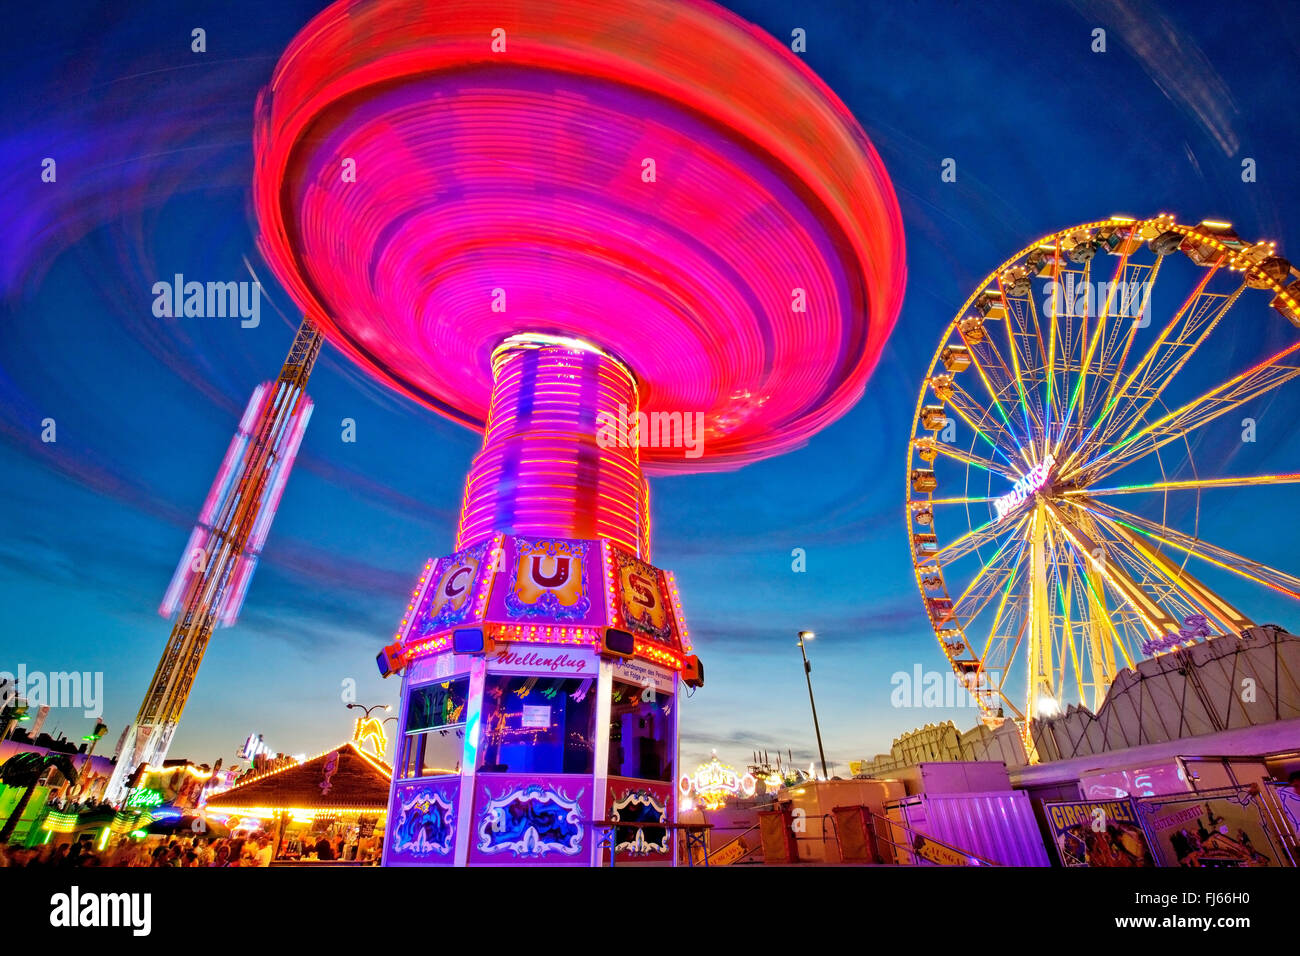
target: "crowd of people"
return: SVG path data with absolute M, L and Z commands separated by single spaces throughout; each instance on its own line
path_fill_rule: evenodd
M 67 868 L 104 866 L 123 867 L 247 867 L 270 866 L 274 850 L 269 836 L 256 835 L 250 838 L 213 838 L 200 836 L 145 839 L 139 842 L 128 840 L 102 850 L 97 848 L 90 834 L 84 834 L 75 842 L 27 848 L 14 845 L 0 846 L 0 867 L 19 866 Z
M 275 856 L 272 837 L 267 834 L 255 834 L 249 837 L 177 836 L 151 836 L 142 840 L 128 839 L 103 849 L 97 848 L 92 834 L 86 833 L 70 843 L 49 844 L 33 847 L 0 844 L 0 867 L 226 867 L 250 867 L 269 866 Z M 349 844 L 342 836 L 323 836 L 303 844 L 295 839 L 281 849 L 281 860 L 338 861 L 376 863 L 380 850 L 377 838 L 372 836 Z

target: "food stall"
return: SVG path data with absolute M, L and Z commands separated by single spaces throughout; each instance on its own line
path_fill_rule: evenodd
M 255 819 L 274 839 L 276 863 L 362 864 L 379 862 L 392 772 L 386 763 L 360 749 L 354 740 L 305 761 L 246 777 L 233 787 L 207 799 L 207 816 L 223 820 L 231 830 L 244 829 Z

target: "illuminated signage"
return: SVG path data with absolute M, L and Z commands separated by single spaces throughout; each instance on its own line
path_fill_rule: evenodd
M 586 583 L 587 542 L 582 541 L 554 540 L 533 541 L 515 538 L 514 546 L 516 554 L 514 578 L 505 599 L 505 606 L 512 617 L 566 620 L 583 617 L 590 606 Z
M 472 599 L 481 564 L 486 553 L 489 542 L 484 542 L 441 560 L 438 566 L 434 587 L 430 590 L 425 620 L 416 628 L 421 636 L 461 624 L 472 617 L 476 609 Z
M 995 499 L 996 521 L 1001 521 L 1006 515 L 1014 510 L 1045 484 L 1050 470 L 1055 463 L 1054 457 L 1049 452 L 1041 463 L 1035 466 L 1025 475 L 1016 482 L 1011 492 Z
M 752 796 L 756 789 L 756 779 L 748 772 L 741 778 L 733 768 L 719 761 L 715 750 L 709 762 L 699 766 L 694 775 L 684 775 L 678 783 L 684 797 L 694 796 L 699 805 L 711 811 L 724 807 L 728 798 L 740 795 L 746 797 Z
M 243 759 L 252 760 L 259 754 L 271 755 L 273 753 L 270 747 L 264 743 L 263 736 L 254 732 L 250 734 L 236 755 Z
M 163 803 L 163 794 L 158 790 L 143 788 L 137 788 L 129 793 L 126 803 L 126 807 L 139 808 L 157 807 Z
M 357 744 L 358 749 L 363 749 L 369 744 L 372 755 L 382 758 L 385 753 L 387 745 L 387 739 L 383 729 L 383 721 L 375 717 L 358 718 L 354 732 L 353 742 Z
M 660 570 L 617 548 L 612 549 L 617 586 L 617 594 L 623 622 L 628 629 L 663 644 L 674 644 L 673 623 L 665 597 L 666 592 Z

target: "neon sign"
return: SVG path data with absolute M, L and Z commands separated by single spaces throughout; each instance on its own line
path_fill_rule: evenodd
M 263 735 L 252 732 L 237 753 L 240 758 L 252 760 L 259 754 L 272 755 L 272 749 L 264 743 Z
M 163 796 L 161 792 L 155 789 L 139 788 L 130 792 L 126 801 L 126 807 L 145 808 L 158 806 L 163 803 Z
M 382 758 L 385 753 L 387 745 L 387 738 L 383 728 L 383 723 L 379 718 L 371 717 L 358 718 L 354 732 L 353 742 L 362 750 L 368 742 L 374 756 Z
M 1035 466 L 1015 483 L 1011 492 L 995 499 L 996 521 L 1000 521 L 1009 513 L 1013 511 L 1035 492 L 1045 484 L 1049 472 L 1055 461 L 1052 454 L 1048 453 L 1042 462 Z
M 740 795 L 747 797 L 752 796 L 756 789 L 756 779 L 748 772 L 741 778 L 732 767 L 721 762 L 714 751 L 710 761 L 699 766 L 693 776 L 683 775 L 679 782 L 679 788 L 685 798 L 693 793 L 700 806 L 710 810 L 722 809 L 729 797 Z

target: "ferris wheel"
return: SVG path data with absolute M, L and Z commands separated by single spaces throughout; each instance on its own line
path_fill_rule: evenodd
M 1246 494 L 1244 487 L 1299 482 L 1300 474 L 1242 474 L 1230 468 L 1232 455 L 1193 456 L 1217 420 L 1218 438 L 1300 373 L 1300 335 L 1264 305 L 1300 327 L 1300 273 L 1267 242 L 1243 242 L 1227 223 L 1205 221 L 1191 228 L 1164 214 L 1144 221 L 1119 216 L 1054 232 L 1020 251 L 984 280 L 943 333 L 918 396 L 908 454 L 906 509 L 915 577 L 939 646 L 989 722 L 1014 718 L 1025 732 L 1033 718 L 1053 716 L 1072 702 L 1098 709 L 1118 671 L 1150 656 L 1217 635 L 1237 635 L 1254 622 L 1202 579 L 1206 569 L 1223 579 L 1243 578 L 1300 600 L 1300 579 L 1203 538 L 1201 524 L 1216 495 Z M 1253 343 L 1265 354 L 1239 357 Z

